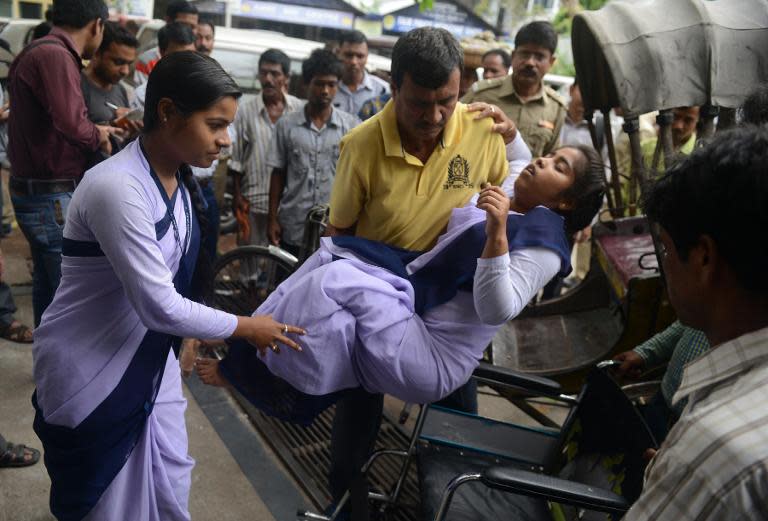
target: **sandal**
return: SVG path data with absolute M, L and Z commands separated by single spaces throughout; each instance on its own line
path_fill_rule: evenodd
M 13 342 L 29 344 L 33 342 L 33 330 L 27 326 L 16 320 L 15 319 L 12 323 L 4 327 L 0 326 L 0 338 L 2 338 Z
M 35 449 L 27 447 L 22 444 L 12 444 L 11 442 L 7 442 L 4 452 L 0 453 L 0 468 L 23 467 L 33 465 L 39 461 L 40 456 L 40 452 Z

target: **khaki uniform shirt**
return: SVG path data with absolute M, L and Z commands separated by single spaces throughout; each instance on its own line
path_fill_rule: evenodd
M 465 103 L 482 102 L 490 103 L 498 106 L 507 116 L 513 120 L 535 158 L 553 152 L 559 145 L 559 138 L 566 114 L 566 101 L 550 87 L 544 86 L 538 94 L 525 102 L 521 101 L 514 89 L 511 75 L 505 77 L 479 81 L 474 84 L 471 90 L 460 100 Z

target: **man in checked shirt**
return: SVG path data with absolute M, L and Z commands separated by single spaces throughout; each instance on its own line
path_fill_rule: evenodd
M 768 128 L 744 127 L 721 133 L 707 146 L 696 151 L 672 168 L 650 188 L 643 207 L 649 219 L 661 225 L 662 261 L 670 300 L 682 324 L 704 331 L 712 350 L 687 365 L 672 404 L 686 398 L 689 403 L 648 466 L 643 492 L 624 520 L 730 520 L 767 519 L 768 515 L 768 328 L 768 241 L 768 178 L 764 169 L 768 161 Z

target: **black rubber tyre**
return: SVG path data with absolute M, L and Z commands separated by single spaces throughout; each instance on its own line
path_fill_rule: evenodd
M 250 316 L 275 288 L 293 272 L 297 262 L 295 258 L 286 252 L 274 246 L 243 246 L 234 249 L 219 257 L 213 267 L 213 280 L 206 302 L 210 306 L 233 314 Z

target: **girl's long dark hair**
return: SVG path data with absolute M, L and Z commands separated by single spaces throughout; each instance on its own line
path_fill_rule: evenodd
M 224 97 L 240 98 L 242 94 L 236 83 L 221 67 L 217 61 L 205 55 L 191 51 L 171 53 L 159 61 L 150 74 L 148 81 L 145 100 L 144 123 L 144 133 L 150 133 L 159 126 L 158 104 L 162 98 L 170 99 L 181 115 L 186 117 L 197 111 L 205 110 Z M 181 181 L 190 194 L 190 198 L 200 226 L 201 234 L 201 245 L 192 281 L 193 287 L 193 298 L 199 300 L 207 294 L 212 278 L 212 261 L 202 247 L 206 235 L 212 227 L 207 218 L 205 200 L 200 187 L 193 175 L 190 166 L 185 164 L 180 169 Z

